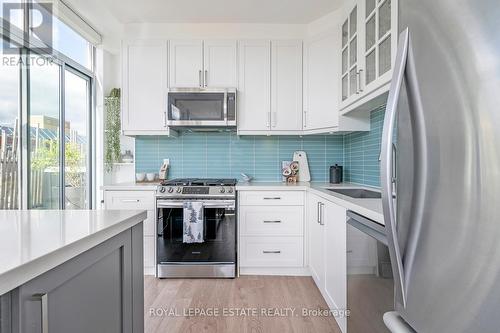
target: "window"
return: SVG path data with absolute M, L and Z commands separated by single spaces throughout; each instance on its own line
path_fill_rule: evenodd
M 61 69 L 59 65 L 45 61 L 41 56 L 35 56 L 31 62 L 29 79 L 29 119 L 30 139 L 28 143 L 28 148 L 30 160 L 29 177 L 29 187 L 28 200 L 30 209 L 56 209 L 60 207 L 61 188 L 60 169 L 61 160 L 59 143 L 61 135 L 60 120 L 61 109 L 60 104 L 60 75 Z
M 20 153 L 19 146 L 19 118 L 20 108 L 19 104 L 20 72 L 17 62 L 8 62 L 12 57 L 14 61 L 18 57 L 14 54 L 4 54 L 4 45 L 0 42 L 0 53 L 2 58 L 7 60 L 0 62 L 0 209 L 17 209 L 19 206 L 19 173 L 19 157 Z
M 93 151 L 92 144 L 92 98 L 94 79 L 91 71 L 92 65 L 93 45 L 57 17 L 53 17 L 53 36 L 52 45 L 57 52 L 46 54 L 35 48 L 34 44 L 19 49 L 18 54 L 6 52 L 6 41 L 0 46 L 0 80 L 0 209 L 16 209 L 20 208 L 39 209 L 92 209 L 91 192 L 91 164 Z M 22 27 L 23 17 L 34 20 L 29 11 L 25 13 L 21 12 L 10 16 Z M 4 40 L 2 35 L 5 31 L 0 30 L 0 40 Z M 0 5 L 7 1 L 0 0 Z M 19 142 L 26 142 L 22 144 L 23 151 Z M 23 173 L 27 177 L 19 177 Z M 26 91 L 26 95 L 19 92 Z M 26 106 L 25 110 L 20 106 Z
M 65 205 L 66 209 L 83 209 L 88 208 L 87 198 L 88 194 L 89 156 L 88 155 L 89 147 L 88 142 L 89 138 L 90 90 L 90 79 L 76 72 L 65 70 L 65 121 L 67 126 L 65 136 L 65 168 L 64 172 L 65 178 Z

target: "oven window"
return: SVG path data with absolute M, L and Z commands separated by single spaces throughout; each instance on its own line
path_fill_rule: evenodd
M 157 255 L 158 263 L 206 262 L 235 263 L 235 249 L 236 244 L 235 237 L 236 227 L 234 210 L 230 210 L 222 208 L 204 208 L 204 243 L 199 243 L 189 244 L 183 243 L 183 208 L 158 208 L 158 216 Z
M 205 120 L 214 121 L 224 121 L 224 94 L 220 93 L 171 93 L 169 96 L 169 120 L 192 120 L 201 121 Z

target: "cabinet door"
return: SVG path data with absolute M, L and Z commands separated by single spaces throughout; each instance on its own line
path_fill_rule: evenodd
M 144 315 L 143 290 L 142 259 L 134 254 L 142 255 L 141 250 L 137 250 L 135 246 L 142 247 L 142 230 L 140 226 L 125 231 L 70 260 L 20 286 L 17 293 L 19 305 L 18 314 L 21 332 L 29 333 L 34 332 L 42 332 L 43 327 L 49 332 L 55 333 L 64 332 L 142 332 Z
M 318 288 L 322 291 L 324 287 L 325 270 L 324 265 L 325 265 L 324 248 L 324 227 L 320 223 L 321 213 L 320 203 L 321 205 L 320 198 L 314 195 L 308 195 L 307 210 L 307 220 L 309 231 L 308 244 L 309 242 L 309 265 L 312 276 Z
M 302 41 L 296 40 L 282 40 L 278 41 L 272 41 L 271 60 L 271 118 L 272 130 L 281 131 L 297 131 L 302 130 Z
M 326 241 L 325 244 L 325 251 L 326 255 L 325 262 L 325 295 L 328 305 L 334 310 L 338 310 L 346 309 L 347 297 L 346 244 L 346 209 L 331 202 L 327 202 L 324 209 L 325 223 L 325 229 L 324 233 Z M 346 319 L 341 317 L 335 318 L 344 333 L 346 325 Z
M 123 86 L 122 129 L 124 132 L 131 131 L 155 131 L 167 129 L 166 122 L 167 73 L 167 41 L 138 41 L 124 44 L 123 55 Z
M 200 40 L 171 40 L 170 45 L 169 69 L 170 75 L 170 87 L 203 87 L 203 42 Z
M 337 38 L 332 34 L 328 34 L 313 38 L 307 42 L 305 56 L 305 73 L 304 85 L 306 98 L 306 102 L 304 106 L 304 129 L 309 130 L 333 127 L 337 127 L 339 123 L 338 104 L 338 81 L 334 78 L 338 77 L 338 67 L 332 59 L 336 59 L 337 57 L 339 43 Z
M 358 21 L 358 3 L 353 4 L 348 6 L 347 9 L 345 20 L 342 21 L 341 28 L 341 73 L 340 77 L 341 87 L 341 101 L 342 105 L 347 105 L 356 100 L 361 92 L 359 77 L 360 77 L 359 54 L 359 42 L 361 37 Z
M 395 54 L 397 38 L 397 0 L 386 0 L 382 1 L 370 0 L 362 0 L 360 7 L 361 11 L 360 15 L 361 21 L 360 27 L 364 33 L 364 40 L 361 46 L 362 50 L 361 54 L 362 68 L 364 68 L 361 84 L 363 93 L 369 92 L 390 81 L 392 74 L 392 65 L 395 59 Z
M 271 63 L 271 58 L 270 41 L 266 40 L 260 41 L 240 41 L 239 46 L 239 69 L 238 121 L 238 130 L 249 131 L 257 131 L 270 130 L 270 81 L 271 75 L 270 71 Z
M 204 43 L 204 87 L 220 87 L 224 88 L 237 86 L 237 43 L 233 40 L 205 40 Z

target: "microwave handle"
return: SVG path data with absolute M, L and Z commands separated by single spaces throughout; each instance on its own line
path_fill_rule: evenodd
M 224 92 L 223 113 L 224 119 L 224 120 L 227 125 L 228 122 L 228 94 L 226 89 Z

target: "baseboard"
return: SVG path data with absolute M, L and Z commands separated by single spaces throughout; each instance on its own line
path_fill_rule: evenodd
M 239 267 L 239 275 L 263 275 L 286 276 L 312 276 L 308 267 L 283 267 L 279 268 L 275 267 Z
M 144 267 L 144 275 L 149 275 L 154 276 L 155 274 L 155 267 Z

